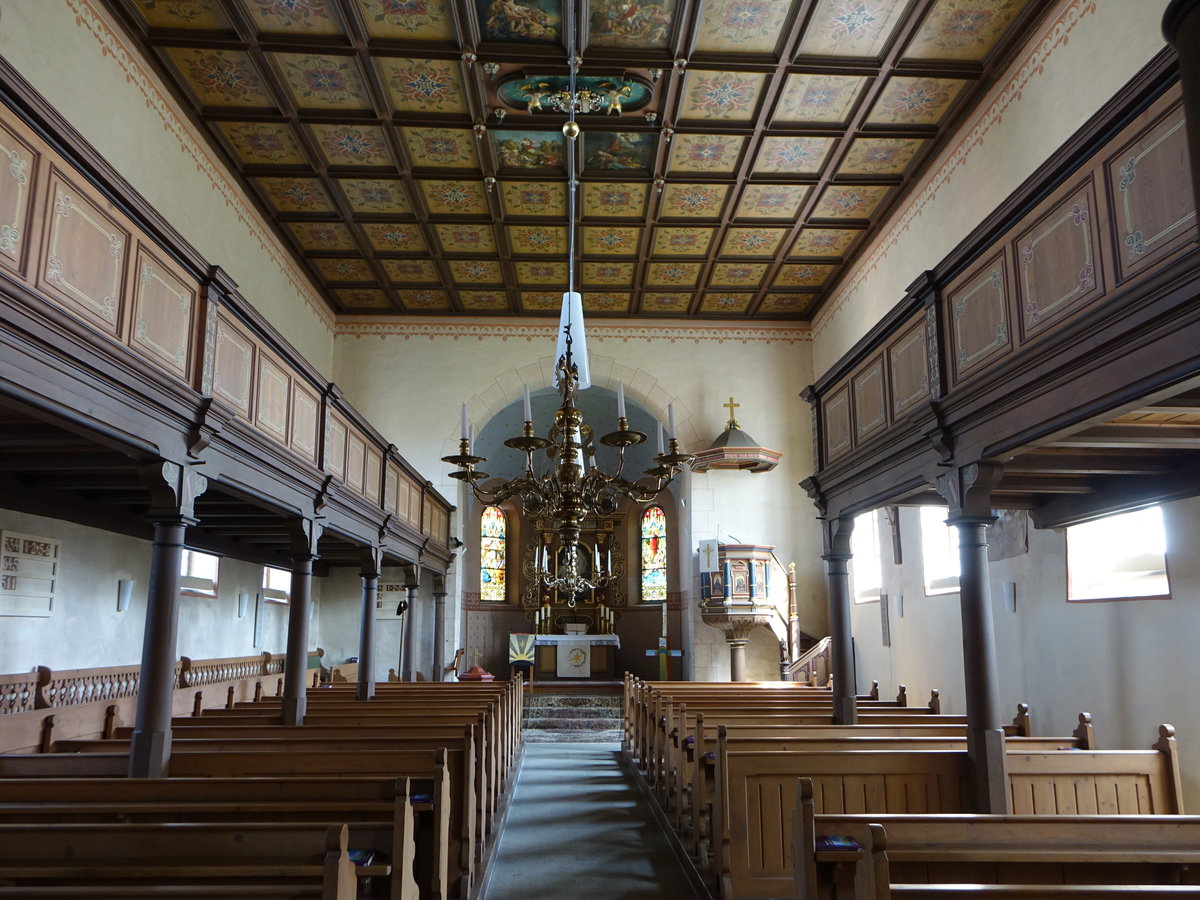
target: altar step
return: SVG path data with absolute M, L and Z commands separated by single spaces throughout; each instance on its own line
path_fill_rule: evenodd
M 524 740 L 536 742 L 620 742 L 623 731 L 622 697 L 609 695 L 568 693 L 544 693 L 540 691 L 526 695 L 523 722 Z

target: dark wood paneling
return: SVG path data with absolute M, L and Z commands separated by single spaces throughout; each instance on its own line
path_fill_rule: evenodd
M 911 324 L 886 346 L 885 352 L 890 393 L 890 414 L 892 422 L 930 396 L 928 348 L 924 315 L 919 315 Z
M 888 421 L 888 408 L 886 398 L 883 358 L 881 354 L 869 360 L 851 379 L 853 402 L 854 428 L 854 441 L 856 445 L 864 439 L 886 428 Z
M 1067 316 L 1102 298 L 1105 292 L 1103 248 L 1099 239 L 1098 207 L 1093 182 L 1089 176 L 1083 183 L 1062 192 L 1047 204 L 1049 208 L 1037 215 L 1029 226 L 1014 237 L 1012 251 L 1017 263 L 1017 295 L 1020 312 L 1020 333 L 1017 340 L 1023 344 L 1053 328 Z
M 145 245 L 139 242 L 136 256 L 131 309 L 133 324 L 129 339 L 129 346 L 166 371 L 188 383 L 197 349 L 196 321 L 198 310 L 198 285 L 188 280 L 178 268 L 169 264 Z
M 946 291 L 949 327 L 951 390 L 969 376 L 977 374 L 1009 353 L 1012 349 L 1010 268 L 1003 248 Z
M 825 453 L 827 463 L 850 450 L 852 445 L 851 432 L 851 421 L 848 384 L 844 384 L 829 395 L 822 405 L 821 411 L 824 419 Z
M 1114 257 L 1119 278 L 1125 280 L 1195 238 L 1197 221 L 1193 194 L 1190 190 L 1191 177 L 1182 104 L 1177 102 L 1111 156 L 1104 167 L 1106 185 L 1112 207 Z
M 0 123 L 0 211 L 0 265 L 10 269 L 20 275 L 24 275 L 31 235 L 35 232 L 32 216 L 35 189 L 42 155 L 15 131 Z

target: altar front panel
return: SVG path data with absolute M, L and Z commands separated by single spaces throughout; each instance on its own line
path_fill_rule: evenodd
M 544 680 L 603 679 L 615 679 L 615 659 L 619 641 L 614 635 L 571 636 L 563 635 L 538 635 L 537 640 L 535 678 Z

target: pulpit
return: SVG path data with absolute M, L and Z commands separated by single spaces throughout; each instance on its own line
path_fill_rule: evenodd
M 766 545 L 721 545 L 718 549 L 717 564 L 701 574 L 701 614 L 703 622 L 719 630 L 725 635 L 730 652 L 731 681 L 746 681 L 745 651 L 750 631 L 759 626 L 767 627 L 777 612 L 770 598 L 769 574 L 773 547 Z

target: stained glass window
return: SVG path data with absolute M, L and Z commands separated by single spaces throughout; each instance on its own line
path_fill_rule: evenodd
M 502 510 L 494 505 L 484 508 L 481 518 L 481 559 L 480 582 L 482 601 L 504 602 L 506 598 L 505 584 L 506 540 L 506 518 Z
M 654 506 L 647 509 L 643 514 L 641 520 L 641 595 L 643 603 L 664 603 L 667 597 L 667 552 L 666 519 L 663 511 L 660 507 Z

